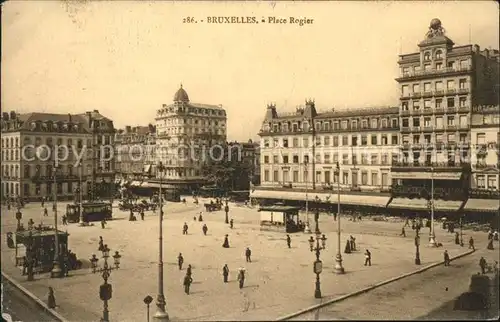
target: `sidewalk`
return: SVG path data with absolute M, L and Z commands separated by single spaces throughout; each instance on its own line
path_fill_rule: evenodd
M 205 213 L 203 207 L 188 202 L 188 205 L 167 203 L 164 227 L 164 263 L 167 309 L 172 320 L 241 320 L 274 319 L 321 302 L 313 297 L 315 277 L 311 266 L 316 257 L 310 252 L 307 240 L 309 236 L 302 233 L 292 234 L 292 249 L 286 248 L 285 234 L 260 232 L 258 228 L 259 214 L 255 209 L 230 205 L 230 217 L 235 219 L 235 229 L 231 230 L 224 222 L 224 211 Z M 155 298 L 157 290 L 158 230 L 158 214 L 147 212 L 145 221 L 130 222 L 126 220 L 113 220 L 104 231 L 99 227 L 79 227 L 75 224 L 62 227 L 70 233 L 70 249 L 84 261 L 97 252 L 98 238 L 101 234 L 112 251 L 117 250 L 123 255 L 121 269 L 112 272 L 109 282 L 113 285 L 113 298 L 109 301 L 110 319 L 118 321 L 136 321 L 144 319 L 146 309 L 142 300 L 147 294 Z M 331 217 L 321 217 L 320 227 L 327 236 L 327 249 L 322 251 L 323 271 L 321 275 L 321 287 L 324 301 L 377 283 L 395 276 L 415 270 L 413 237 L 399 237 L 400 225 L 376 222 L 355 222 L 343 221 L 341 250 L 345 248 L 345 241 L 351 233 L 356 237 L 358 252 L 347 254 L 342 253 L 346 275 L 337 276 L 333 272 L 336 242 L 335 224 Z M 13 265 L 14 250 L 2 247 L 2 269 L 45 302 L 48 286 L 53 286 L 59 307 L 57 311 L 72 321 L 96 321 L 101 317 L 102 303 L 98 296 L 98 289 L 102 281 L 101 277 L 86 270 L 72 272 L 73 277 L 55 280 L 46 276 L 36 276 L 36 281 L 28 282 Z M 422 266 L 442 260 L 444 247 L 453 256 L 464 251 L 460 246 L 454 245 L 452 235 L 447 235 L 437 239 L 446 246 L 437 250 L 421 246 Z M 184 294 L 182 284 L 185 271 L 179 272 L 175 260 L 180 251 L 184 254 L 185 266 L 192 264 L 194 282 L 191 288 L 191 295 Z M 16 226 L 12 213 L 2 217 L 2 237 L 5 243 L 5 233 Z M 239 289 L 236 281 L 237 267 L 245 266 L 248 273 L 244 289 Z M 209 230 L 207 236 L 203 236 L 201 230 L 202 223 L 192 220 L 201 210 Z M 226 286 L 222 281 L 221 267 L 227 263 L 230 269 L 230 282 Z M 23 221 L 33 216 L 36 223 L 41 208 L 36 207 L 32 210 L 26 209 Z M 365 267 L 363 252 L 367 248 L 372 252 L 372 267 Z M 245 263 L 244 251 L 247 246 L 252 249 L 252 263 Z M 231 248 L 225 249 L 221 247 L 225 233 L 229 235 Z M 189 235 L 182 236 L 182 226 L 185 221 L 189 226 Z M 114 210 L 115 218 L 126 218 L 128 213 Z M 381 235 L 359 234 L 358 231 L 376 232 Z M 151 307 L 154 314 L 154 302 Z

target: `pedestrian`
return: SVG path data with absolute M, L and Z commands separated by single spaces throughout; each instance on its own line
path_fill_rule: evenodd
M 351 251 L 356 251 L 356 246 L 355 239 L 351 234 L 350 237 L 350 245 Z
M 287 238 L 286 239 L 288 248 L 291 248 L 291 238 L 289 234 L 287 234 Z
M 483 258 L 485 257 L 481 257 L 479 261 L 479 265 L 481 269 L 481 273 L 484 274 L 486 274 L 486 269 L 487 263 L 485 259 Z
M 141 209 L 140 214 L 142 222 L 143 221 L 144 221 L 145 214 L 144 213 L 144 209 Z
M 200 212 L 198 219 L 199 222 L 202 222 L 203 221 L 202 212 Z
M 238 274 L 238 278 L 237 278 L 239 282 L 239 287 L 241 290 L 244 286 L 245 274 L 245 268 L 240 268 Z
M 204 224 L 202 228 L 203 233 L 206 237 L 208 229 L 208 228 L 206 224 Z
M 229 269 L 227 264 L 225 264 L 223 268 L 223 279 L 224 283 L 228 283 Z
M 333 215 L 334 217 L 334 221 L 338 220 L 337 219 L 337 214 L 336 211 Z
M 102 219 L 101 222 L 101 228 L 104 229 L 105 229 L 106 222 L 105 219 Z
M 48 211 L 46 207 L 44 209 L 43 216 L 48 216 Z
M 493 231 L 490 229 L 488 233 L 488 240 L 493 239 Z
M 405 223 L 403 228 L 406 227 L 410 227 L 409 220 L 409 218 L 406 218 Z
M 493 234 L 493 238 L 495 241 L 499 241 L 499 234 L 497 230 L 495 230 Z
M 49 287 L 48 300 L 48 307 L 51 309 L 55 309 L 56 307 L 56 302 L 53 288 L 51 287 Z
M 493 243 L 493 239 L 489 239 L 487 247 L 488 250 L 493 250 L 494 248 Z
M 474 241 L 474 240 L 472 236 L 471 236 L 469 240 L 469 249 L 470 249 L 472 248 L 475 252 Z
M 457 232 L 455 232 L 455 244 L 459 245 L 460 243 L 459 233 Z
M 406 237 L 405 228 L 404 226 L 403 226 L 400 236 Z
M 234 222 L 232 218 L 230 220 L 230 229 L 233 229 L 234 225 Z
M 230 246 L 229 247 L 228 235 L 226 234 L 224 238 L 224 241 L 222 247 L 225 248 L 229 248 Z
M 178 259 L 178 264 L 179 270 L 182 270 L 182 266 L 184 261 L 184 259 L 181 252 L 180 254 L 179 252 Z
M 186 274 L 191 277 L 192 277 L 192 267 L 190 263 L 187 268 Z
M 367 249 L 366 248 L 365 255 L 365 261 L 364 266 L 371 266 L 371 252 Z
M 450 258 L 448 253 L 446 249 L 444 252 L 444 266 L 450 266 Z
M 247 247 L 245 253 L 246 258 L 246 262 L 252 262 L 251 259 L 251 251 L 249 247 Z
M 22 276 L 26 275 L 27 274 L 28 264 L 28 260 L 26 256 L 23 256 L 23 263 Z
M 98 251 L 100 251 L 104 250 L 104 246 L 103 237 L 101 236 L 99 236 L 99 242 Z
M 183 228 L 183 235 L 187 235 L 188 233 L 188 226 L 186 222 L 185 221 Z
M 65 215 L 62 216 L 62 221 L 63 225 L 67 225 L 67 216 Z
M 184 290 L 187 295 L 189 295 L 190 287 L 190 286 L 193 281 L 191 276 L 187 274 L 186 274 L 184 278 L 184 283 L 183 281 L 184 286 Z
M 41 202 L 41 207 L 44 208 L 45 200 L 45 199 L 43 196 Z

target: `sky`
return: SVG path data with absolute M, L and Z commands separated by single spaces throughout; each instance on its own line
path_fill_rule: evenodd
M 418 51 L 417 44 L 425 37 L 431 18 L 439 18 L 449 37 L 458 45 L 473 43 L 485 48 L 499 49 L 499 25 L 498 4 L 494 1 L 431 1 L 324 2 L 258 1 L 251 2 L 107 1 L 10 1 L 2 5 L 2 48 L 1 111 L 67 113 L 79 113 L 96 109 L 114 121 L 115 127 L 153 124 L 157 109 L 171 102 L 181 82 L 193 103 L 223 104 L 228 116 L 228 139 L 242 141 L 257 139 L 268 103 L 276 103 L 278 112 L 292 112 L 308 98 L 314 99 L 318 110 L 398 105 L 398 86 L 394 79 L 399 73 L 397 62 L 398 54 Z M 207 24 L 209 16 L 254 16 L 258 19 L 273 17 L 288 19 L 292 17 L 313 19 L 313 23 L 301 26 L 294 24 Z M 183 23 L 184 18 L 193 18 L 198 23 Z

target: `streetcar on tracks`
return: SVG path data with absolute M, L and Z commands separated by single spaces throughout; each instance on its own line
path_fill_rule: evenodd
M 85 202 L 81 204 L 82 208 L 82 216 L 84 222 L 92 222 L 112 219 L 112 204 L 108 202 Z M 80 204 L 67 204 L 66 214 L 68 222 L 72 223 L 79 222 L 80 218 Z

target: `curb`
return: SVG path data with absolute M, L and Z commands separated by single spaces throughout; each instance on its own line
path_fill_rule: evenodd
M 374 289 L 391 283 L 413 275 L 419 274 L 430 269 L 444 264 L 441 260 L 440 262 L 434 263 L 417 270 L 394 277 L 367 287 L 363 289 L 356 291 L 328 301 L 320 304 L 314 305 L 310 307 L 285 316 L 277 319 L 276 321 L 285 321 L 296 317 L 309 312 L 314 311 L 321 308 L 329 305 L 367 292 Z M 452 261 L 466 256 L 471 254 L 475 252 L 475 250 L 473 250 L 457 255 L 449 260 Z
M 64 322 L 68 322 L 68 320 L 66 319 L 60 314 L 54 310 L 49 308 L 47 304 L 45 303 L 40 299 L 21 285 L 11 277 L 3 272 L 1 272 L 2 278 L 4 278 L 23 293 L 30 298 L 44 310 L 54 317 L 57 321 Z

